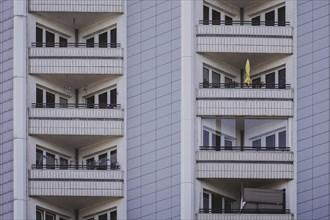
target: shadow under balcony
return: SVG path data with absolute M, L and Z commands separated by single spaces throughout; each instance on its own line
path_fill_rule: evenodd
M 217 53 L 244 53 L 281 54 L 293 54 L 293 29 L 288 22 L 264 22 L 260 21 L 256 23 L 251 21 L 233 21 L 201 20 L 197 28 L 197 52 L 206 53 L 204 52 Z
M 294 154 L 289 150 L 291 149 L 285 147 L 279 148 L 243 147 L 236 147 L 232 146 L 228 147 L 212 146 L 201 146 L 199 151 L 196 152 L 196 178 L 201 179 L 205 178 L 214 179 L 280 179 L 289 180 L 294 178 L 294 167 L 293 163 L 294 159 Z
M 293 100 L 294 96 L 293 91 L 288 84 L 262 84 L 246 86 L 245 84 L 239 84 L 234 82 L 229 84 L 221 83 L 201 83 L 197 91 L 197 99 L 196 104 L 197 110 L 196 114 L 199 116 L 212 116 L 216 115 L 229 116 L 269 116 L 292 117 L 294 110 Z
M 104 44 L 70 43 L 53 43 L 33 43 L 31 48 L 29 48 L 29 73 L 36 75 L 45 75 L 60 76 L 74 74 L 81 78 L 82 76 L 91 75 L 94 77 L 97 75 L 123 75 L 123 60 L 124 52 L 122 48 L 120 48 L 120 44 Z
M 97 202 L 109 200 L 109 198 L 116 199 L 123 197 L 124 173 L 119 166 L 102 165 L 98 166 L 80 165 L 42 165 L 32 165 L 32 169 L 29 170 L 28 177 L 29 182 L 28 189 L 29 196 L 42 198 L 51 202 L 57 205 L 61 205 L 66 204 L 67 207 L 77 209 L 85 207 L 91 204 L 95 204 Z
M 35 104 L 32 104 L 32 108 L 29 109 L 29 135 L 62 135 L 103 136 L 122 136 L 124 133 L 124 127 L 123 123 L 124 117 L 124 112 L 119 105 L 115 105 L 111 104 L 107 105 L 75 104 L 51 103 L 43 104 L 45 103 L 39 103 Z

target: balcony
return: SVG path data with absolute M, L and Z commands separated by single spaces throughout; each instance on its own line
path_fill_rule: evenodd
M 28 192 L 30 196 L 47 196 L 88 197 L 123 197 L 123 185 L 124 173 L 115 167 L 107 166 L 92 166 L 96 170 L 92 170 L 90 166 L 76 165 L 71 166 L 69 165 L 47 165 L 43 166 L 37 165 L 33 165 L 31 170 L 29 170 L 29 184 Z
M 201 212 L 197 214 L 197 219 L 200 220 L 292 220 L 294 219 L 292 214 L 288 213 L 281 214 L 277 213 L 273 214 L 269 213 L 265 214 L 259 213 L 251 214 L 253 213 L 243 213 L 239 212 L 240 210 L 236 213 L 235 214 L 235 210 L 230 210 L 233 212 L 231 213 L 206 213 L 208 212 L 203 213 L 204 211 L 203 209 Z
M 124 13 L 124 5 L 122 0 L 92 0 L 94 1 L 86 0 L 29 0 L 29 12 L 72 12 L 91 13 L 95 12 L 100 13 Z
M 290 89 L 290 85 L 256 85 L 248 87 L 242 84 L 205 83 L 201 83 L 199 88 L 197 91 L 197 110 L 196 114 L 199 116 L 214 116 L 218 115 L 227 116 L 271 116 L 292 117 L 294 110 L 293 98 L 294 98 L 293 90 Z
M 293 29 L 288 23 L 278 22 L 272 22 L 271 24 L 264 22 L 253 23 L 250 21 L 233 21 L 228 24 L 228 21 L 200 21 L 200 23 L 197 27 L 197 52 L 206 53 L 204 52 L 217 53 L 252 53 L 275 54 L 293 54 Z
M 293 166 L 294 157 L 293 152 L 289 151 L 289 148 L 274 148 L 266 149 L 268 148 L 240 147 L 200 147 L 200 149 L 196 154 L 196 178 L 205 178 L 238 179 L 293 179 L 294 175 L 294 164 Z
M 29 111 L 29 135 L 83 135 L 106 136 L 121 136 L 124 134 L 123 127 L 124 112 L 120 107 L 120 105 L 97 105 L 75 104 L 59 104 L 55 103 L 42 104 L 33 104 Z
M 81 77 L 82 74 L 101 75 L 119 75 L 123 74 L 123 60 L 124 52 L 119 44 L 112 44 L 104 45 L 80 43 L 67 43 L 63 44 L 59 43 L 33 43 L 31 48 L 29 50 L 29 73 L 32 74 L 54 75 L 75 74 Z

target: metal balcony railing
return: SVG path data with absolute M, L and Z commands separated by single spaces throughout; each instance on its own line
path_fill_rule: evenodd
M 241 21 L 223 20 L 201 20 L 200 19 L 199 24 L 206 25 L 242 25 L 261 26 L 289 26 L 290 24 L 290 22 L 284 21 Z
M 69 108 L 90 109 L 121 109 L 121 105 L 119 104 L 97 104 L 79 103 L 32 103 L 32 108 Z
M 50 170 L 48 169 L 55 170 L 53 169 L 58 170 L 120 170 L 120 166 L 118 162 L 115 162 L 110 165 L 94 164 L 81 165 L 63 164 L 32 164 L 31 168 L 34 169 L 43 169 Z
M 237 213 L 252 214 L 290 214 L 290 209 L 199 209 L 199 213 L 203 214 L 212 213 L 216 214 L 221 213 L 232 213 L 239 214 Z
M 290 151 L 290 148 L 288 147 L 261 147 L 243 146 L 201 146 L 200 145 L 199 150 L 204 151 L 263 151 L 267 152 L 272 151 Z
M 291 88 L 290 84 L 276 84 L 256 83 L 249 85 L 249 86 L 244 83 L 239 83 L 235 82 L 231 83 L 211 83 L 205 82 L 199 84 L 199 88 L 213 88 L 211 89 L 222 88 L 220 89 L 226 88 L 231 89 L 229 88 L 240 89 L 289 89 Z
M 120 48 L 120 43 L 77 43 L 59 42 L 32 42 L 31 45 L 33 47 L 65 47 L 76 48 L 74 47 L 83 48 L 95 48 L 93 47 L 100 48 Z

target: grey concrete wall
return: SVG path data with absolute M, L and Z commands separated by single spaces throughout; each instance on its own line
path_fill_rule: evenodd
M 13 89 L 13 42 L 13 0 L 0 0 L 0 219 L 13 219 L 13 97 L 12 93 Z
M 127 1 L 127 33 L 128 37 L 127 60 L 128 64 L 127 75 L 127 134 L 127 215 L 128 219 L 180 219 L 180 74 L 180 1 L 140 0 Z
M 330 56 L 330 1 L 324 0 L 297 0 L 298 23 L 297 36 L 298 51 L 297 52 L 297 81 L 298 111 L 297 134 L 298 142 L 297 146 L 298 150 L 298 155 L 297 200 L 297 210 L 298 214 L 297 219 L 301 220 L 322 219 L 330 219 L 330 172 L 330 134 L 329 130 L 330 122 L 330 78 Z

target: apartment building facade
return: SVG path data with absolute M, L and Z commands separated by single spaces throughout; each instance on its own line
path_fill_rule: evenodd
M 233 0 L 176 1 L 70 0 L 65 1 L 45 0 L 13 1 L 1 0 L 1 104 L 0 219 L 80 219 L 84 220 L 99 219 L 229 219 L 321 219 L 329 216 L 328 199 L 329 180 L 328 175 L 329 59 L 329 24 L 330 4 L 326 1 L 253 0 L 249 1 Z M 245 83 L 247 59 L 249 63 L 251 83 Z

